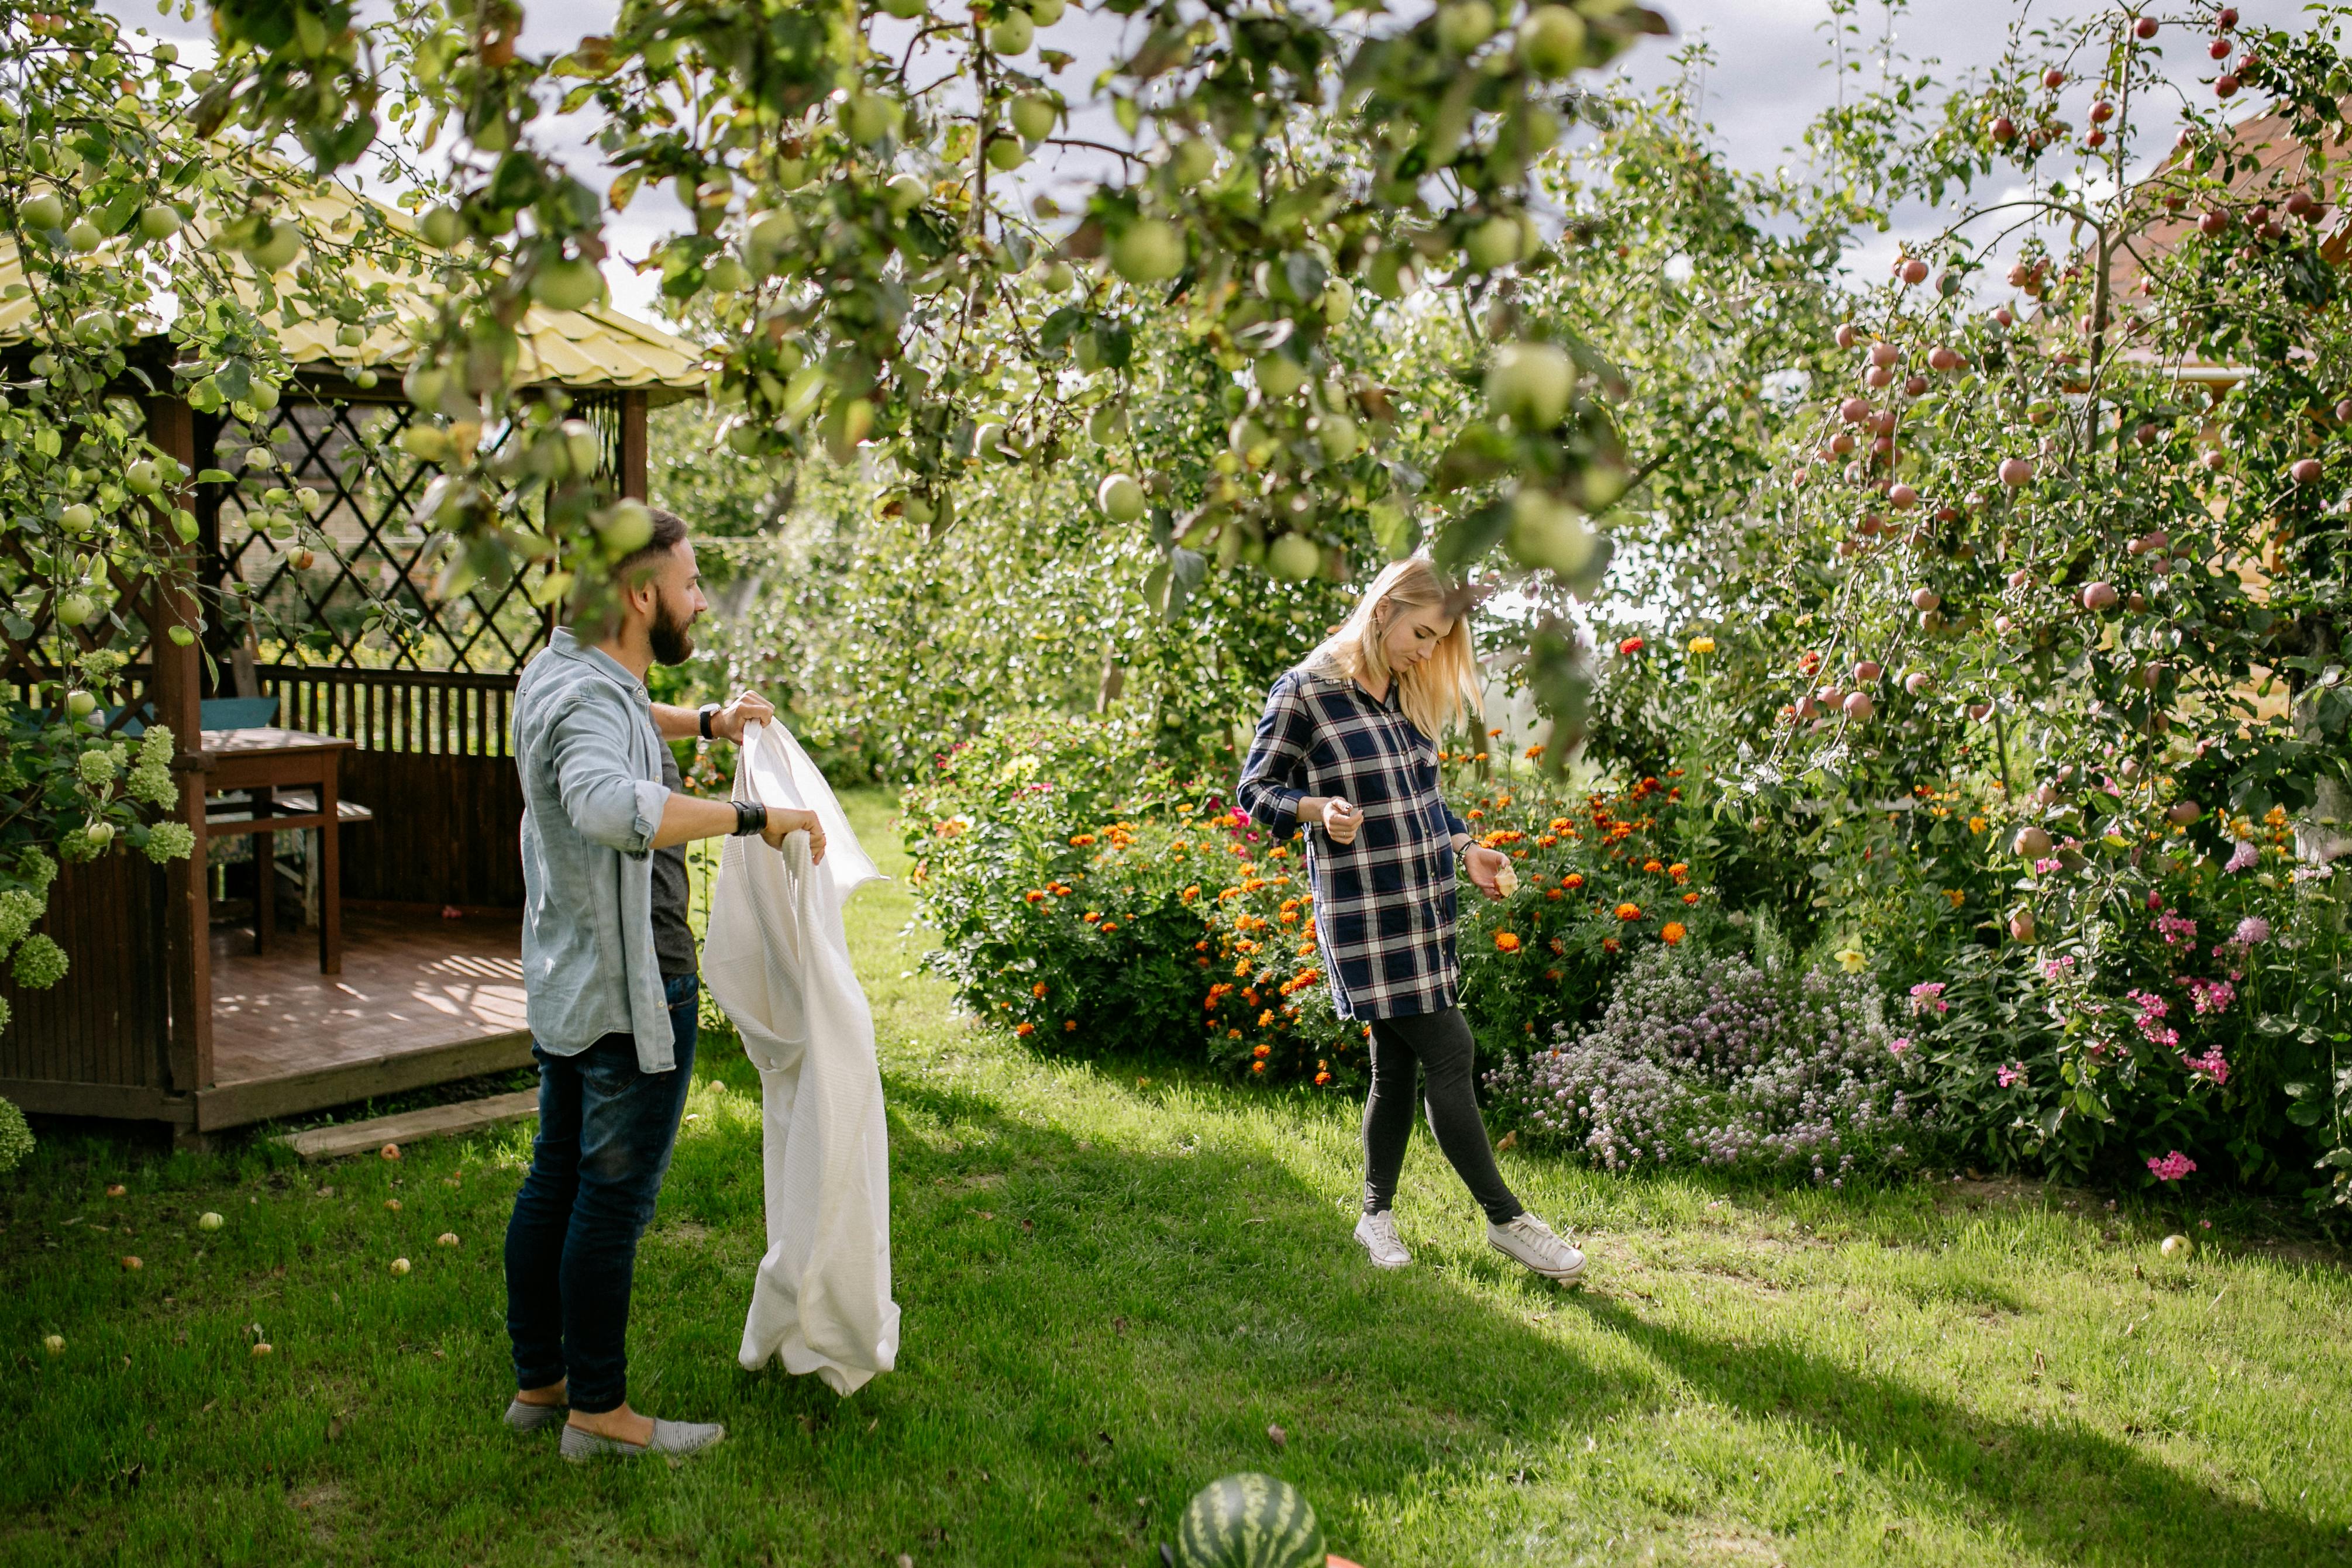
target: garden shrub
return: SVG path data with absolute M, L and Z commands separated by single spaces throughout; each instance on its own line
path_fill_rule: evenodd
M 1563 1023 L 1550 1048 L 1498 1067 L 1486 1077 L 1498 1113 L 1529 1145 L 1571 1150 L 1607 1170 L 1692 1166 L 1753 1173 L 1800 1173 L 1830 1183 L 1916 1163 L 1935 1125 L 1919 1101 L 1924 1081 L 1916 1049 L 1889 1027 L 1876 986 L 1868 977 L 1784 965 L 1760 967 L 1742 954 L 1706 955 L 1653 947 L 1628 968 L 1598 1024 L 1581 1031 Z

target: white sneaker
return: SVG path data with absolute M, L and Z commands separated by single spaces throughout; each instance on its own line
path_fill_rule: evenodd
M 1399 1239 L 1391 1212 L 1387 1211 L 1362 1215 L 1355 1228 L 1354 1238 L 1367 1249 L 1372 1265 L 1384 1269 L 1402 1268 L 1411 1262 L 1411 1255 Z
M 1570 1283 L 1580 1278 L 1587 1263 L 1584 1254 L 1531 1213 L 1522 1213 L 1506 1225 L 1488 1225 L 1486 1237 L 1491 1246 L 1546 1278 Z

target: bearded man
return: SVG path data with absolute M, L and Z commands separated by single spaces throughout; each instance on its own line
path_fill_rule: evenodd
M 652 664 L 677 664 L 692 654 L 691 625 L 708 609 L 684 521 L 656 509 L 646 544 L 626 556 L 520 676 L 514 704 L 514 750 L 526 798 L 520 841 L 527 894 L 520 946 L 541 1094 L 532 1166 L 519 1193 L 504 1248 L 516 1393 L 505 1419 L 521 1432 L 562 1425 L 564 1458 L 693 1453 L 722 1439 L 723 1427 L 641 1416 L 627 1405 L 625 1339 L 636 1245 L 655 1209 L 691 1079 L 698 985 L 687 901 L 683 845 L 695 839 L 755 832 L 777 847 L 791 831 L 808 831 L 814 858 L 823 859 L 823 830 L 813 813 L 686 796 L 667 738 L 741 739 L 746 724 L 771 720 L 772 706 L 751 692 L 698 710 L 652 703 L 644 681 Z

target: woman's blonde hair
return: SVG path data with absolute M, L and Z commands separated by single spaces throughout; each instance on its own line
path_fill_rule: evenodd
M 1383 685 L 1391 674 L 1381 645 L 1397 612 L 1446 604 L 1448 587 L 1426 558 L 1415 556 L 1390 563 L 1377 577 L 1339 628 L 1309 655 L 1305 666 L 1315 672 L 1375 687 Z M 1465 708 L 1476 714 L 1481 695 L 1474 643 L 1466 614 L 1455 613 L 1449 630 L 1424 661 L 1398 675 L 1398 704 L 1407 717 L 1431 740 L 1437 741 Z

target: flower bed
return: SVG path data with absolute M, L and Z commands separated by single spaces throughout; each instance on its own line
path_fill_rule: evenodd
M 1281 843 L 1224 803 L 1225 781 L 1180 780 L 1150 765 L 1141 734 L 1101 722 L 1033 719 L 1004 724 L 937 760 L 933 778 L 908 795 L 904 822 L 919 896 L 941 941 L 931 961 L 954 981 L 964 1002 L 1042 1046 L 1071 1051 L 1177 1050 L 1253 1078 L 1332 1085 L 1360 1080 L 1365 1029 L 1337 1018 L 1316 941 L 1302 839 Z M 1643 779 L 1622 792 L 1567 795 L 1524 774 L 1500 781 L 1479 777 L 1491 757 L 1448 753 L 1449 797 L 1486 843 L 1511 856 L 1518 883 L 1508 898 L 1490 899 L 1464 883 L 1459 936 L 1463 1004 L 1492 1061 L 1525 1050 L 1558 1019 L 1582 1018 L 1599 1007 L 1612 974 L 1642 949 L 1699 941 L 1718 921 L 1705 877 L 1671 850 L 1680 792 L 1673 779 Z

